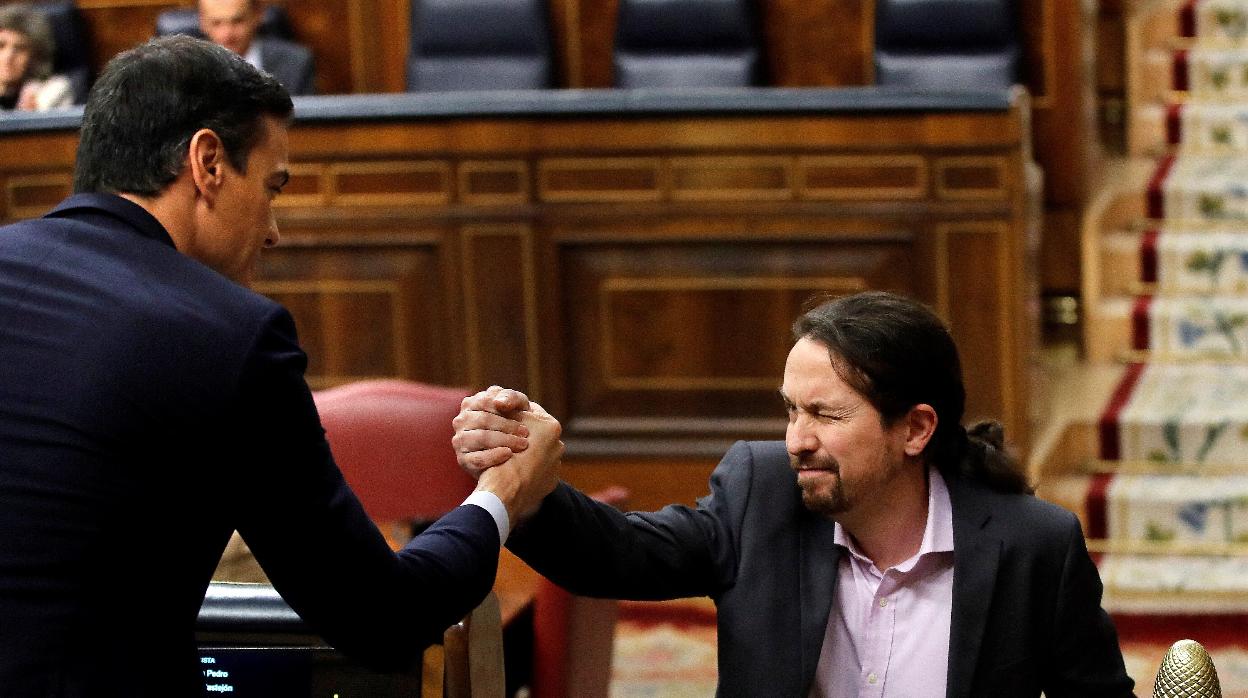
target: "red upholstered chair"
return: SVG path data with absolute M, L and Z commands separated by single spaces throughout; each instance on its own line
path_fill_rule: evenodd
M 618 601 L 576 596 L 542 577 L 535 595 L 533 613 L 533 698 L 604 698 L 608 695 L 611 673 L 614 635 L 618 614 Z M 611 487 L 590 495 L 596 499 L 622 509 L 626 508 L 631 493 L 624 487 Z
M 461 400 L 469 393 L 464 389 L 433 386 L 408 381 L 387 379 L 360 381 L 317 392 L 313 395 L 335 460 L 371 518 L 379 522 L 393 523 L 434 520 L 459 505 L 475 486 L 473 479 L 459 468 L 450 440 L 454 433 L 451 421 L 459 412 Z M 409 536 L 397 533 L 400 544 Z

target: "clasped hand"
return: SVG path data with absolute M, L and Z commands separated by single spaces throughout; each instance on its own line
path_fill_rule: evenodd
M 564 452 L 560 424 L 538 404 L 519 391 L 493 386 L 463 400 L 460 412 L 452 422 L 455 432 L 452 441 L 460 466 L 478 481 L 478 489 L 493 492 L 505 504 L 512 522 L 516 522 L 536 510 L 544 497 L 557 485 L 557 469 Z

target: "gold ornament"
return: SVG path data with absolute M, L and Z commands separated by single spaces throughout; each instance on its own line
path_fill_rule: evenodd
M 1153 698 L 1222 698 L 1220 684 L 1213 661 L 1203 646 L 1193 640 L 1185 639 L 1177 642 L 1168 650 L 1158 670 L 1153 691 Z

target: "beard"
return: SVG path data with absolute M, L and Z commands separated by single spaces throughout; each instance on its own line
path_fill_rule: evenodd
M 804 506 L 810 511 L 828 518 L 844 512 L 849 508 L 849 502 L 844 490 L 838 464 L 833 459 L 819 459 L 811 457 L 800 459 L 791 455 L 791 463 L 795 471 L 806 469 L 817 469 L 806 477 L 798 477 L 798 484 Z

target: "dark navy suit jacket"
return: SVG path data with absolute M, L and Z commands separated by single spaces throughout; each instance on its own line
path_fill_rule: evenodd
M 291 95 L 311 95 L 315 93 L 314 59 L 310 49 L 294 42 L 276 38 L 257 39 L 260 49 L 260 60 L 262 67 L 280 82 Z
M 0 696 L 183 696 L 202 691 L 192 630 L 209 578 L 233 529 L 239 530 L 282 595 L 329 643 L 367 663 L 385 667 L 406 665 L 484 597 L 493 583 L 500 545 L 490 514 L 475 506 L 459 507 L 397 554 L 391 552 L 332 461 L 304 375 L 306 361 L 287 311 L 176 251 L 165 229 L 141 207 L 113 195 L 81 194 L 67 199 L 45 218 L 0 228 Z
M 834 523 L 805 509 L 782 442 L 739 442 L 727 453 L 711 477 L 711 493 L 694 508 L 675 505 L 654 513 L 622 514 L 564 485 L 546 498 L 537 514 L 514 532 L 507 546 L 551 580 L 581 595 L 642 599 L 711 596 L 718 607 L 719 696 L 805 698 L 813 682 L 831 609 L 841 551 L 834 543 Z M 1031 496 L 998 493 L 946 472 L 953 514 L 954 542 L 954 581 L 946 694 L 950 698 L 1037 698 L 1043 689 L 1048 698 L 1124 698 L 1132 695 L 1113 625 L 1100 606 L 1102 587 L 1074 514 Z

